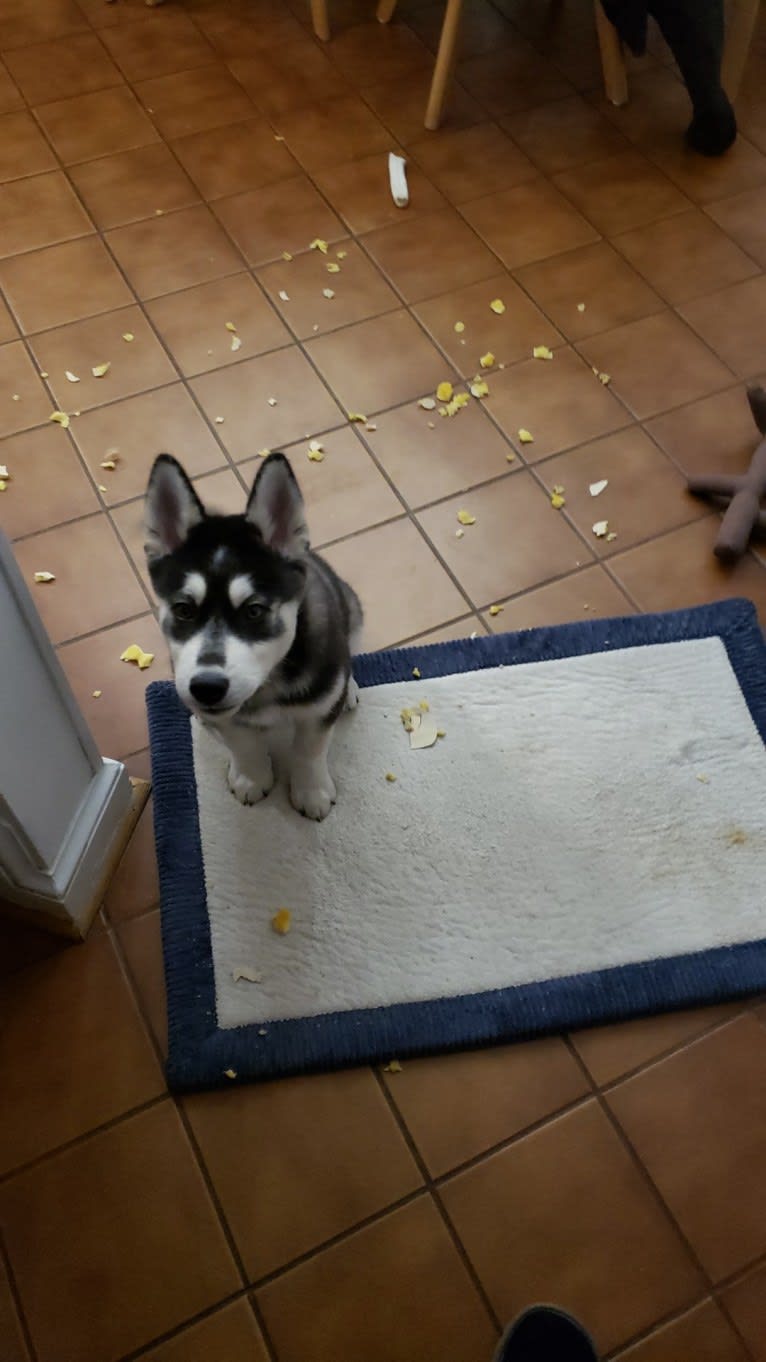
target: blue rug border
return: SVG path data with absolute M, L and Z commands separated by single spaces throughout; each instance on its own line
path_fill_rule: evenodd
M 189 715 L 178 699 L 172 682 L 153 682 L 147 689 L 163 945 L 168 1003 L 168 1083 L 172 1090 L 190 1090 L 425 1054 L 498 1043 L 739 997 L 766 990 L 766 940 L 459 997 L 222 1029 L 216 1025 L 213 967 L 198 816 Z M 595 652 L 720 636 L 759 734 L 766 743 L 766 647 L 753 604 L 742 598 L 678 611 L 588 621 L 361 655 L 353 665 L 360 687 L 410 680 L 415 667 L 425 679 L 478 669 L 559 659 Z

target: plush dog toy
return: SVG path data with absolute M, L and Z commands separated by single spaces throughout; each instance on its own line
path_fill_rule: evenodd
M 724 562 L 733 562 L 745 552 L 752 532 L 756 525 L 766 529 L 766 514 L 759 505 L 766 495 L 766 388 L 753 387 L 748 390 L 748 399 L 758 431 L 763 436 L 752 458 L 747 472 L 739 476 L 712 475 L 690 479 L 688 483 L 689 490 L 695 495 L 729 500 L 729 505 L 722 521 L 714 549 L 716 556 Z

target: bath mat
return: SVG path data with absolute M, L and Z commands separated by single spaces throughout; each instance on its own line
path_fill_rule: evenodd
M 310 823 L 291 810 L 282 784 L 252 809 L 238 804 L 225 787 L 226 754 L 186 712 L 167 681 L 149 686 L 148 697 L 169 1026 L 168 1079 L 174 1088 L 202 1087 L 499 1042 L 766 990 L 766 647 L 750 602 L 731 601 L 691 610 L 560 626 L 365 655 L 354 663 L 362 704 L 339 724 L 331 756 L 339 802 L 324 824 Z M 429 748 L 413 749 L 399 716 L 422 701 L 443 735 Z M 275 934 L 270 920 L 283 907 L 293 915 L 290 934 Z

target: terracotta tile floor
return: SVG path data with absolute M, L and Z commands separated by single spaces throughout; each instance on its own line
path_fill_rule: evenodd
M 436 0 L 403 0 L 392 28 L 374 22 L 371 0 L 333 0 L 334 40 L 315 43 L 304 0 L 173 0 L 155 10 L 136 0 L 0 0 L 0 458 L 12 475 L 0 509 L 23 572 L 54 571 L 56 583 L 32 588 L 65 670 L 104 752 L 147 774 L 144 684 L 168 673 L 142 558 L 141 495 L 154 453 L 168 448 L 184 460 L 202 495 L 227 511 L 241 507 L 262 446 L 287 446 L 300 471 L 316 541 L 363 594 L 370 647 L 690 604 L 741 593 L 752 598 L 766 623 L 766 554 L 760 545 L 729 573 L 710 554 L 718 518 L 684 493 L 685 473 L 741 467 L 755 441 L 743 388 L 766 374 L 766 26 L 761 23 L 740 101 L 742 140 L 721 163 L 682 151 L 687 99 L 659 42 L 631 71 L 632 102 L 618 111 L 603 102 L 590 0 L 470 0 L 453 107 L 440 134 L 425 134 L 421 118 L 444 6 Z M 398 1076 L 365 1070 L 172 1100 L 163 1087 L 166 1029 L 150 807 L 142 818 L 87 945 L 71 949 L 6 924 L 0 931 L 4 991 L 0 1035 L 0 1353 L 4 1362 L 358 1362 L 487 1362 L 501 1322 L 532 1300 L 555 1299 L 584 1315 L 608 1356 L 645 1362 L 766 1362 L 766 1011 L 762 1005 L 725 1005 L 486 1052 L 409 1062 Z M 442 378 L 464 385 L 487 349 L 498 359 L 487 400 L 444 422 L 416 405 Z M 402 215 L 388 197 L 385 154 L 398 146 L 410 156 L 411 210 Z M 158 653 L 149 675 L 120 666 L 119 653 L 132 640 Z M 325 464 L 305 460 L 306 439 L 324 435 Z M 590 529 L 603 514 L 619 536 L 607 546 Z M 68 432 L 47 423 L 55 406 L 75 412 Z M 455 513 L 463 505 L 478 518 L 458 541 Z M 597 518 L 586 487 L 609 478 Z M 567 489 L 562 513 L 548 503 L 556 483 Z M 347 423 L 349 409 L 375 417 L 369 428 Z M 530 358 L 539 343 L 555 351 L 550 364 Z M 100 467 L 112 447 L 122 453 L 115 472 Z M 331 243 L 328 257 L 308 246 L 317 235 Z M 596 382 L 591 364 L 612 374 L 608 389 Z

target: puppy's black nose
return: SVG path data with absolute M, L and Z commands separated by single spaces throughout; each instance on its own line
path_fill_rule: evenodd
M 218 705 L 225 697 L 229 687 L 228 679 L 218 671 L 202 670 L 193 677 L 189 685 L 190 693 L 198 703 L 204 707 L 211 708 Z

